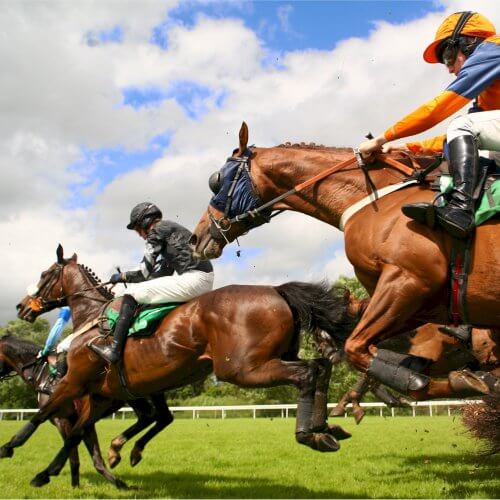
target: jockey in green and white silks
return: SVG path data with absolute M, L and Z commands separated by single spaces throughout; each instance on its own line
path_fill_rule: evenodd
M 191 235 L 190 231 L 178 223 L 162 219 L 162 213 L 156 205 L 144 201 L 133 208 L 127 228 L 136 231 L 146 242 L 144 257 L 138 270 L 116 273 L 111 276 L 110 283 L 131 283 L 124 295 L 119 318 L 116 324 L 112 346 L 101 347 L 90 344 L 88 347 L 112 364 L 120 360 L 124 345 L 132 319 L 138 304 L 156 304 L 174 302 L 186 302 L 212 289 L 214 277 L 212 264 L 208 261 L 201 261 L 194 259 L 189 243 Z

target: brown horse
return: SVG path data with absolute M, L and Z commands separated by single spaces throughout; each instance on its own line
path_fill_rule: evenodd
M 121 385 L 116 366 L 109 367 L 87 347 L 88 342 L 98 336 L 97 328 L 93 328 L 74 339 L 68 355 L 68 372 L 56 387 L 46 404 L 0 451 L 0 457 L 12 456 L 14 448 L 22 445 L 43 421 L 59 413 L 72 400 L 91 393 L 91 403 L 85 414 L 81 414 L 63 448 L 49 467 L 35 477 L 34 483 L 44 484 L 61 470 L 72 447 L 77 445 L 81 439 L 80 430 L 98 420 L 106 406 L 98 403 L 103 399 L 130 399 L 130 392 L 142 397 L 159 393 L 203 379 L 213 371 L 218 378 L 244 387 L 266 387 L 287 384 L 295 385 L 299 391 L 296 425 L 296 441 L 319 451 L 335 451 L 339 449 L 339 440 L 350 436 L 337 426 L 329 427 L 326 422 L 326 391 L 329 379 L 328 366 L 323 360 L 301 361 L 298 357 L 300 327 L 313 332 L 323 330 L 334 336 L 352 327 L 346 298 L 332 293 L 326 285 L 289 283 L 279 286 L 229 286 L 207 293 L 175 309 L 162 322 L 152 337 L 128 340 L 124 353 L 124 374 L 128 384 L 128 392 Z M 91 308 L 91 301 L 83 291 L 89 284 L 82 280 L 76 257 L 64 259 L 59 248 L 58 262 L 43 273 L 36 296 L 27 296 L 19 306 L 20 315 L 28 318 L 35 308 L 55 306 L 65 299 L 74 310 Z
M 40 351 L 41 347 L 29 341 L 18 338 L 10 334 L 0 337 L 0 381 L 15 374 L 21 377 L 24 382 L 35 390 L 38 386 L 43 384 L 48 375 L 48 370 L 44 369 L 37 356 Z M 94 425 L 90 425 L 84 431 L 83 440 L 91 458 L 96 471 L 113 484 L 120 488 L 125 488 L 126 484 L 108 471 L 102 457 L 98 440 Z M 55 417 L 50 421 L 55 425 L 64 441 L 70 434 L 74 423 L 78 416 L 78 409 L 87 404 L 86 397 L 76 403 L 73 413 L 66 417 Z M 79 457 L 78 450 L 75 446 L 71 451 L 69 458 L 71 474 L 71 483 L 73 487 L 79 486 Z M 43 406 L 48 398 L 48 394 L 39 394 L 39 406 Z M 121 401 L 119 405 L 117 409 L 122 405 Z
M 386 384 L 394 380 L 393 387 L 416 397 L 425 381 L 410 369 L 380 360 L 375 344 L 383 340 L 411 330 L 425 323 L 447 324 L 450 320 L 449 307 L 449 261 L 453 242 L 448 234 L 439 229 L 433 230 L 404 216 L 400 209 L 403 204 L 431 200 L 434 195 L 428 184 L 408 186 L 369 203 L 351 216 L 344 228 L 346 253 L 358 278 L 372 297 L 360 321 L 345 345 L 345 351 L 350 362 L 363 373 L 376 365 L 392 372 L 382 377 L 379 368 L 377 376 Z M 271 210 L 292 210 L 309 215 L 338 228 L 343 214 L 356 203 L 366 198 L 374 188 L 379 190 L 407 179 L 407 171 L 378 160 L 367 169 L 358 168 L 350 149 L 298 146 L 247 149 L 248 129 L 243 123 L 240 133 L 240 145 L 233 158 L 249 166 L 254 193 L 263 203 L 285 197 L 272 203 Z M 466 297 L 470 323 L 483 328 L 500 328 L 500 255 L 496 247 L 500 237 L 500 226 L 493 219 L 477 228 Z M 209 206 L 194 231 L 192 241 L 196 255 L 211 259 L 220 256 L 225 245 L 264 220 L 263 216 L 241 218 L 225 216 L 225 211 Z M 337 165 L 337 170 L 310 186 L 308 180 Z M 294 188 L 292 195 L 284 195 Z

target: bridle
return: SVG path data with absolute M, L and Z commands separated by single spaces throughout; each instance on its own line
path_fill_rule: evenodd
M 49 280 L 40 287 L 35 294 L 31 295 L 27 305 L 33 312 L 38 312 L 49 309 L 53 309 L 57 307 L 62 307 L 68 298 L 78 296 L 85 292 L 98 289 L 111 283 L 108 282 L 99 284 L 68 294 L 64 294 L 62 282 L 65 264 L 55 263 L 56 268 L 51 273 Z M 56 299 L 46 299 L 41 293 L 46 290 L 48 294 L 58 281 L 60 284 L 60 292 Z M 104 303 L 108 302 L 107 298 L 95 296 L 97 297 L 89 297 L 90 299 Z

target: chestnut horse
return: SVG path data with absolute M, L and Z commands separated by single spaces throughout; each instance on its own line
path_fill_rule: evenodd
M 369 203 L 351 216 L 344 227 L 346 253 L 359 280 L 367 290 L 371 299 L 360 321 L 344 346 L 348 359 L 361 372 L 368 372 L 378 355 L 375 343 L 411 330 L 425 323 L 447 324 L 450 320 L 449 265 L 453 239 L 441 229 L 433 230 L 404 216 L 401 211 L 402 204 L 431 200 L 434 195 L 428 184 L 408 186 Z M 374 187 L 376 191 L 409 178 L 401 169 L 377 160 L 367 169 L 359 168 L 356 162 L 346 161 L 353 157 L 351 149 L 297 146 L 248 149 L 248 127 L 242 123 L 239 147 L 228 161 L 243 161 L 249 155 L 250 173 L 255 196 L 265 203 L 286 196 L 272 204 L 271 210 L 292 210 L 306 214 L 339 228 L 342 215 L 356 203 L 368 197 Z M 477 227 L 466 297 L 470 323 L 483 328 L 500 328 L 500 253 L 496 247 L 500 238 L 500 227 L 495 219 Z M 196 226 L 191 242 L 198 257 L 212 259 L 220 256 L 226 244 L 263 221 L 262 217 L 236 220 L 210 205 Z M 424 380 L 414 384 L 415 372 L 398 366 L 398 375 L 405 371 L 403 380 L 408 394 L 417 397 Z M 336 164 L 339 169 L 306 189 L 300 186 Z M 379 377 L 386 384 L 390 377 Z M 394 388 L 400 390 L 401 384 L 394 384 Z M 284 195 L 295 187 L 292 195 Z M 393 370 L 396 366 L 385 364 Z
M 109 366 L 86 346 L 100 335 L 95 326 L 73 339 L 68 355 L 68 371 L 43 407 L 0 451 L 0 457 L 12 457 L 14 448 L 23 445 L 42 422 L 56 415 L 70 402 L 87 394 L 93 395 L 86 414 L 81 414 L 64 446 L 50 465 L 33 479 L 42 485 L 61 470 L 71 449 L 80 442 L 82 429 L 98 420 L 106 407 L 101 400 L 119 399 L 128 400 L 131 392 L 141 398 L 203 379 L 213 371 L 219 380 L 227 381 L 243 387 L 266 387 L 288 384 L 296 386 L 299 391 L 296 425 L 296 441 L 318 451 L 337 451 L 340 445 L 337 440 L 350 436 L 338 426 L 327 426 L 326 398 L 329 376 L 325 360 L 298 360 L 300 327 L 313 332 L 324 330 L 332 336 L 351 329 L 353 320 L 348 311 L 347 297 L 333 293 L 327 286 L 302 283 L 288 283 L 277 287 L 233 285 L 209 292 L 178 307 L 164 318 L 153 336 L 145 338 L 128 338 L 123 356 L 123 370 L 129 390 L 124 390 L 116 366 Z M 70 259 L 63 259 L 62 247 L 58 247 L 58 261 L 43 273 L 35 296 L 27 296 L 19 306 L 19 315 L 29 317 L 35 309 L 55 307 L 66 301 L 76 310 L 88 308 L 94 297 L 86 297 L 87 282 L 81 278 L 81 269 L 74 256 Z

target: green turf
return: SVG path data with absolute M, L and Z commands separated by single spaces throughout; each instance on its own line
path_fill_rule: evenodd
M 197 420 L 179 419 L 145 450 L 143 461 L 134 469 L 127 463 L 131 444 L 124 446 L 123 461 L 114 471 L 134 489 L 121 492 L 109 485 L 94 471 L 84 450 L 80 452 L 82 481 L 80 489 L 70 488 L 68 468 L 43 489 L 29 487 L 29 480 L 46 465 L 59 446 L 60 440 L 49 424 L 45 424 L 25 447 L 17 450 L 13 458 L 0 461 L 0 498 L 19 498 L 42 497 L 46 498 L 89 497 L 147 498 L 154 497 L 198 498 L 350 498 L 360 497 L 409 498 L 500 498 L 499 457 L 478 465 L 476 445 L 466 435 L 458 420 L 448 417 L 402 417 L 390 418 L 366 417 L 359 427 L 350 419 L 336 420 L 354 434 L 352 439 L 342 442 L 342 449 L 336 453 L 322 454 L 294 443 L 294 419 L 201 419 Z M 111 438 L 133 421 L 108 420 L 97 425 L 102 447 L 106 450 Z M 19 426 L 20 422 L 0 422 L 0 439 L 3 444 Z

